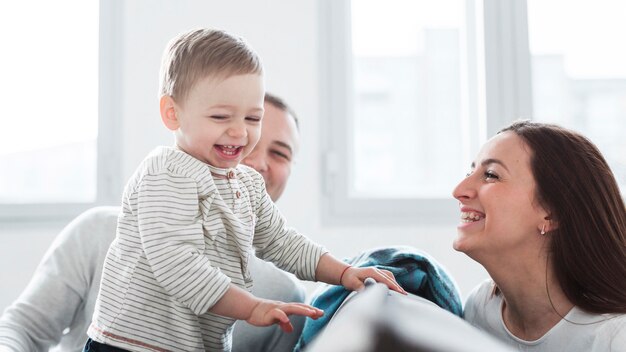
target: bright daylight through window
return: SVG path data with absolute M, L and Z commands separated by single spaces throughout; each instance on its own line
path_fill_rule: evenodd
M 626 47 L 623 43 L 626 26 L 624 19 L 626 12 L 626 2 L 619 0 L 578 1 L 556 0 L 546 1 L 528 0 L 529 40 L 532 63 L 534 119 L 558 123 L 580 131 L 590 138 L 602 151 L 621 185 L 622 192 L 626 192 L 626 107 Z M 558 13 L 559 25 L 554 26 L 554 16 Z
M 583 133 L 602 150 L 622 187 L 626 191 L 626 67 L 626 47 L 622 45 L 626 24 L 622 18 L 626 10 L 626 2 L 615 0 L 573 2 L 564 0 L 492 1 L 466 0 L 391 0 L 383 3 L 373 0 L 326 0 L 327 34 L 322 42 L 328 56 L 321 95 L 328 105 L 323 115 L 328 116 L 324 172 L 327 220 L 335 223 L 367 220 L 373 223 L 434 223 L 456 206 L 450 192 L 466 172 L 480 145 L 500 129 L 520 118 L 556 123 Z
M 3 124 L 0 136 L 0 204 L 87 203 L 96 201 L 97 185 L 98 87 L 98 1 L 72 0 L 32 1 L 11 1 L 0 6 L 0 39 L 3 44 L 3 53 L 0 57 L 0 66 L 4 68 L 0 95 L 4 101 L 2 114 Z
M 462 0 L 430 1 L 387 1 L 383 7 L 380 1 L 370 0 L 351 1 L 352 36 L 353 112 L 352 127 L 348 128 L 351 143 L 348 147 L 348 160 L 352 165 L 350 171 L 353 198 L 448 198 L 451 189 L 462 173 L 463 155 L 460 151 L 464 150 L 462 124 L 463 112 L 461 59 L 464 55 L 461 51 L 461 39 L 465 13 Z

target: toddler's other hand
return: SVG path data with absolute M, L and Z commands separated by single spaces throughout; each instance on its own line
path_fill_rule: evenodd
M 346 270 L 341 279 L 341 284 L 346 288 L 350 290 L 361 290 L 364 286 L 364 282 L 366 278 L 370 277 L 376 281 L 384 284 L 390 289 L 406 295 L 406 291 L 397 283 L 393 274 L 389 271 L 380 269 L 373 267 L 348 267 Z
M 277 301 L 265 300 L 261 300 L 254 308 L 250 317 L 246 321 L 250 324 L 256 326 L 268 326 L 274 324 L 278 324 L 283 331 L 288 332 L 293 332 L 293 327 L 288 317 L 288 316 L 293 314 L 305 316 L 315 319 L 317 319 L 325 313 L 319 309 L 303 303 L 286 303 Z

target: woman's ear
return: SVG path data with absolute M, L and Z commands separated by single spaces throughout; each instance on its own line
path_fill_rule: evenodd
M 172 97 L 167 95 L 163 95 L 160 100 L 160 114 L 163 122 L 166 127 L 172 131 L 176 131 L 180 127 L 180 123 L 177 117 L 177 115 L 175 103 Z
M 551 214 L 543 218 L 547 221 L 546 232 L 551 231 L 558 229 L 558 221 L 557 221 L 553 218 Z

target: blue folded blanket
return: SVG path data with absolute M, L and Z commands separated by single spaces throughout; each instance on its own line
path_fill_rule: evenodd
M 457 315 L 462 317 L 462 306 L 457 287 L 443 267 L 427 254 L 415 248 L 407 246 L 395 246 L 378 248 L 363 252 L 359 255 L 350 259 L 344 259 L 344 261 L 354 266 L 361 267 L 374 266 L 378 268 L 391 271 L 400 285 L 408 292 L 418 295 Z M 324 316 L 316 320 L 307 319 L 302 334 L 294 351 L 301 351 L 323 328 L 329 321 L 350 292 L 342 286 L 334 286 L 328 285 L 315 293 L 310 304 L 325 311 Z

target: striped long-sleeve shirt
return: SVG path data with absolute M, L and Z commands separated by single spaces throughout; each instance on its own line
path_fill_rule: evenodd
M 231 284 L 250 290 L 252 283 L 247 267 L 248 259 L 254 248 L 258 256 L 305 280 L 314 280 L 317 261 L 326 250 L 286 226 L 283 218 L 266 193 L 262 177 L 254 170 L 242 165 L 232 169 L 219 169 L 206 164 L 176 148 L 160 147 L 151 153 L 141 164 L 125 188 L 116 237 L 109 250 L 105 261 L 100 290 L 92 322 L 87 334 L 94 340 L 133 351 L 179 351 L 230 350 L 230 334 L 234 320 L 207 312 L 223 295 Z

